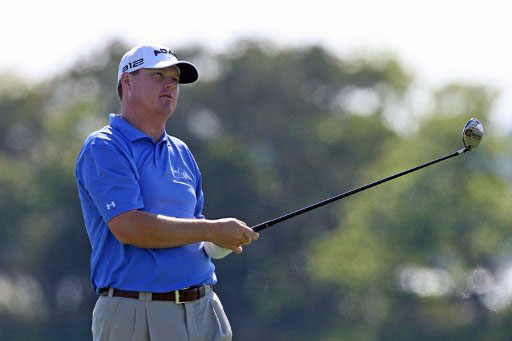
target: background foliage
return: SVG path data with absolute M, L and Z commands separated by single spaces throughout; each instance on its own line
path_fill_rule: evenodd
M 278 225 L 262 233 L 261 238 L 239 256 L 231 256 L 216 263 L 219 282 L 216 289 L 223 302 L 237 339 L 359 340 L 442 339 L 462 338 L 511 339 L 510 323 L 512 228 L 509 136 L 496 136 L 490 128 L 479 150 L 407 176 Z M 201 81 L 191 86 L 182 86 L 179 108 L 168 123 L 167 132 L 187 141 L 203 173 L 207 217 L 237 216 L 252 225 L 444 155 L 461 148 L 460 130 L 469 118 L 476 115 L 487 126 L 496 92 L 480 85 L 450 84 L 432 91 L 427 112 L 420 113 L 411 105 L 414 87 L 414 75 L 389 53 L 351 56 L 341 59 L 318 45 L 284 49 L 263 41 L 240 41 L 223 54 L 212 54 L 196 46 L 177 53 L 199 65 Z M 114 83 L 119 59 L 129 47 L 120 41 L 112 41 L 103 49 L 85 56 L 70 70 L 44 82 L 32 83 L 10 74 L 0 75 L 0 256 L 0 339 L 90 339 L 90 318 L 96 298 L 89 285 L 90 247 L 82 218 L 74 177 L 74 163 L 82 142 L 89 133 L 109 123 L 107 113 L 120 111 Z

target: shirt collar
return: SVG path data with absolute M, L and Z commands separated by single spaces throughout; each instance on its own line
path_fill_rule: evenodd
M 122 118 L 121 115 L 111 114 L 110 113 L 109 118 L 111 127 L 119 131 L 132 142 L 139 139 L 145 138 L 149 138 L 153 142 L 153 138 L 147 135 L 134 127 L 127 121 Z M 158 143 L 164 140 L 167 141 L 167 134 L 164 130 L 163 136 L 155 143 Z

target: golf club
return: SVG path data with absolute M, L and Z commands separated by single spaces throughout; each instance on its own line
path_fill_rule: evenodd
M 328 204 L 373 187 L 402 176 L 426 167 L 472 150 L 479 145 L 483 137 L 483 125 L 475 118 L 471 118 L 466 124 L 462 132 L 462 137 L 464 145 L 464 148 L 456 151 L 448 155 L 421 165 L 371 183 L 327 199 L 274 219 L 267 221 L 251 227 L 252 230 L 259 232 L 271 226 Z

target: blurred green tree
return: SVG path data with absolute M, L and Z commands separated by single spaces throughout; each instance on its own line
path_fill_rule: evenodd
M 367 332 L 366 339 L 507 339 L 512 336 L 507 327 L 509 307 L 491 289 L 492 274 L 511 264 L 503 262 L 503 254 L 510 251 L 512 212 L 508 208 L 512 192 L 506 180 L 498 174 L 495 162 L 503 151 L 499 146 L 505 142 L 488 135 L 479 149 L 447 162 L 433 166 L 362 193 L 340 208 L 340 226 L 316 240 L 308 268 L 312 277 L 337 286 L 340 321 L 353 320 L 352 325 L 340 322 L 337 331 L 330 331 L 326 335 Z M 453 84 L 435 93 L 436 103 L 433 111 L 419 126 L 417 133 L 405 138 L 389 142 L 382 155 L 363 169 L 361 180 L 369 182 L 447 154 L 461 147 L 461 140 L 453 133 L 460 130 L 469 117 L 467 113 L 475 112 L 486 123 L 494 95 L 482 88 Z M 492 310 L 500 310 L 499 314 L 491 313 Z

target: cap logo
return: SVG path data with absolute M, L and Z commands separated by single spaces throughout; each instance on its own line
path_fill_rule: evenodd
M 128 71 L 128 70 L 139 66 L 143 64 L 144 63 L 144 59 L 142 58 L 139 59 L 134 61 L 135 62 L 130 62 L 123 67 L 122 72 L 124 72 Z
M 159 55 L 158 54 L 162 53 L 167 54 L 169 54 L 175 57 L 176 59 L 177 57 L 171 50 L 167 50 L 167 49 L 162 48 L 158 50 L 154 50 L 154 53 L 155 57 Z

